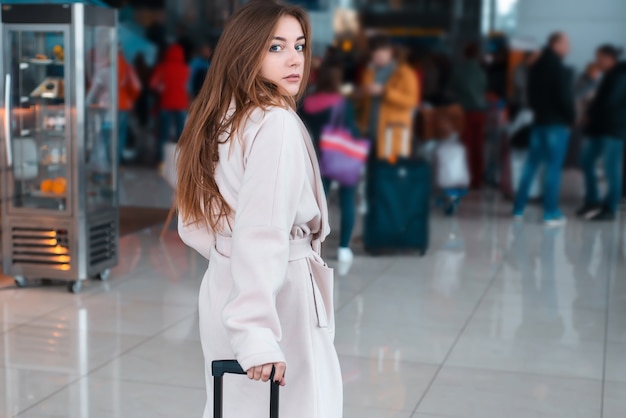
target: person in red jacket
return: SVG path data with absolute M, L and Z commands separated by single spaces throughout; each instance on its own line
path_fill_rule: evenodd
M 190 70 L 185 61 L 184 51 L 180 45 L 174 44 L 168 48 L 161 63 L 157 65 L 152 76 L 151 83 L 151 88 L 158 92 L 160 96 L 159 105 L 160 109 L 159 122 L 159 130 L 158 157 L 159 161 L 163 161 L 163 148 L 169 137 L 170 129 L 170 125 L 173 119 L 176 130 L 176 142 L 183 130 L 189 104 L 189 98 L 187 88 Z

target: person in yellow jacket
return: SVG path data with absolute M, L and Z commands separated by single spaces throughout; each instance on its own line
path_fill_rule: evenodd
M 412 120 L 414 111 L 418 105 L 419 87 L 418 77 L 415 71 L 408 65 L 394 60 L 393 49 L 389 39 L 383 35 L 377 35 L 370 40 L 371 61 L 369 66 L 363 75 L 361 86 L 363 101 L 361 109 L 360 128 L 367 136 L 375 141 L 378 158 L 393 158 L 401 156 L 410 151 L 410 144 Z M 391 148 L 387 147 L 387 137 L 388 133 L 392 135 Z

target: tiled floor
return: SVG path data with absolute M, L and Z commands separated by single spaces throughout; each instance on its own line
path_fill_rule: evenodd
M 624 217 L 613 224 L 587 224 L 572 219 L 564 229 L 545 229 L 537 222 L 541 214 L 533 207 L 525 224 L 515 224 L 507 217 L 510 207 L 493 192 L 470 196 L 462 205 L 457 219 L 447 219 L 433 211 L 431 248 L 427 256 L 370 257 L 359 254 L 349 275 L 336 279 L 337 345 L 344 375 L 346 418 L 623 418 L 626 413 L 626 229 Z M 159 226 L 121 239 L 121 261 L 108 282 L 91 282 L 80 295 L 70 295 L 62 285 L 16 289 L 4 278 L 0 292 L 0 417 L 200 417 L 204 403 L 204 386 L 196 304 L 197 292 L 206 262 L 180 242 L 172 229 L 163 242 L 158 241 Z

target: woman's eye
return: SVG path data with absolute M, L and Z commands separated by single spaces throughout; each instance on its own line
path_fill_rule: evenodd
M 270 48 L 270 52 L 280 52 L 282 50 L 282 46 L 278 45 L 272 45 Z
M 296 45 L 296 51 L 300 52 L 304 51 L 305 47 L 305 45 Z

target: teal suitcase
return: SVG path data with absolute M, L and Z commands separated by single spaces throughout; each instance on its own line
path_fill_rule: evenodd
M 422 256 L 427 252 L 429 240 L 429 221 L 431 186 L 431 172 L 430 165 L 425 160 L 409 159 L 401 159 L 392 164 L 385 160 L 378 160 L 372 159 L 368 168 L 367 193 L 367 210 L 364 226 L 364 242 L 365 250 L 374 255 L 392 252 L 417 250 Z

